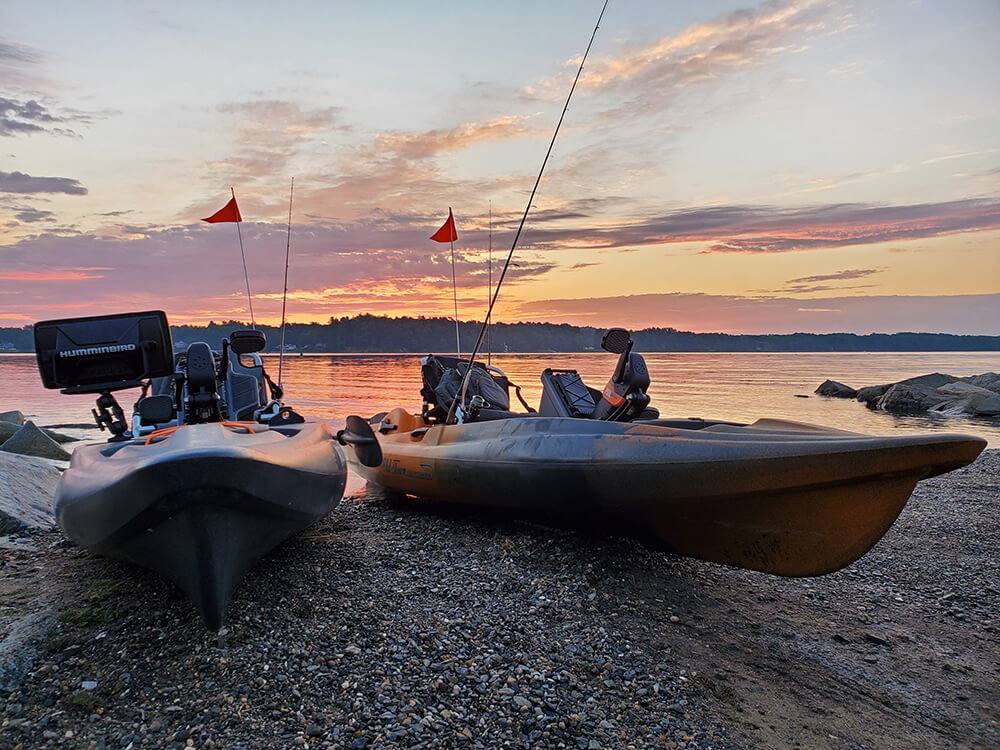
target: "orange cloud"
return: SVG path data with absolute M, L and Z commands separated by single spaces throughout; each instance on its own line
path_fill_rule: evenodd
M 98 274 L 86 273 L 82 270 L 80 271 L 50 271 L 40 272 L 18 271 L 0 271 L 0 280 L 11 281 L 76 281 L 80 280 L 104 278 L 103 274 Z M 98 270 L 96 269 L 84 269 L 87 270 Z

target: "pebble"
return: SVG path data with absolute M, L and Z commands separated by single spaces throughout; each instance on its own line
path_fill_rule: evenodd
M 997 746 L 995 732 L 970 718 L 992 701 L 986 670 L 975 671 L 973 655 L 994 645 L 1000 562 L 983 552 L 997 549 L 995 504 L 970 503 L 966 513 L 936 497 L 932 488 L 911 502 L 898 522 L 941 543 L 926 553 L 941 563 L 929 568 L 922 557 L 925 538 L 891 534 L 861 561 L 837 573 L 807 581 L 777 578 L 678 558 L 630 540 L 589 535 L 462 511 L 436 510 L 376 497 L 343 503 L 330 517 L 262 560 L 236 591 L 223 635 L 206 633 L 187 599 L 164 579 L 131 566 L 83 554 L 50 531 L 31 536 L 33 551 L 4 549 L 4 581 L 45 569 L 44 585 L 61 607 L 101 606 L 116 616 L 95 626 L 52 628 L 40 645 L 35 665 L 19 684 L 0 694 L 1 745 L 121 748 L 185 746 L 203 748 L 305 747 L 316 748 L 683 748 L 687 750 L 794 746 L 773 715 L 756 720 L 753 693 L 765 678 L 778 690 L 785 669 L 804 690 L 833 669 L 833 699 L 810 698 L 812 728 L 795 735 L 802 747 L 830 745 L 826 732 L 839 736 L 837 747 L 878 746 L 862 732 L 890 724 L 894 710 L 939 746 Z M 911 623 L 948 628 L 942 649 L 914 679 L 940 679 L 894 700 L 904 659 L 926 655 L 929 641 Z M 838 724 L 836 714 L 874 696 L 886 696 L 871 712 Z M 920 696 L 958 695 L 944 709 Z M 962 558 L 947 558 L 948 544 L 967 546 Z M 1000 462 L 992 457 L 985 477 L 1000 475 Z M 900 595 L 906 606 L 884 607 Z

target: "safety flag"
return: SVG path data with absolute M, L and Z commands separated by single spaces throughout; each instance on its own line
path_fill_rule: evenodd
M 242 218 L 234 195 L 228 203 L 221 209 L 211 216 L 201 220 L 210 223 L 237 222 L 241 222 Z
M 446 243 L 455 241 L 458 237 L 455 223 L 451 208 L 449 208 L 449 217 L 442 227 L 429 238 L 432 240 L 441 243 Z

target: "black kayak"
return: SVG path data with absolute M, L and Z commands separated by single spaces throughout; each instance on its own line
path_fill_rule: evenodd
M 57 490 L 55 506 L 57 521 L 67 537 L 88 551 L 133 562 L 161 573 L 186 592 L 210 629 L 220 629 L 232 592 L 252 565 L 279 543 L 320 520 L 339 504 L 345 486 L 347 468 L 342 451 L 326 422 L 315 422 L 271 428 L 257 424 L 199 424 L 182 426 L 125 442 L 79 447 Z

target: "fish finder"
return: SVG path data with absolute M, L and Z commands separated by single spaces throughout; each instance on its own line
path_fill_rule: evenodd
M 45 388 L 61 389 L 63 393 L 99 393 L 140 386 L 144 379 L 171 375 L 174 370 L 173 346 L 165 313 L 161 311 L 140 312 L 38 322 L 34 327 L 35 352 L 40 374 Z
M 43 385 L 49 389 L 58 389 L 67 394 L 99 394 L 93 414 L 99 427 L 110 431 L 115 439 L 124 439 L 127 428 L 123 411 L 113 395 L 113 391 L 142 386 L 148 379 L 172 375 L 174 368 L 173 346 L 166 316 L 162 310 L 44 321 L 34 324 L 34 337 L 36 358 Z

